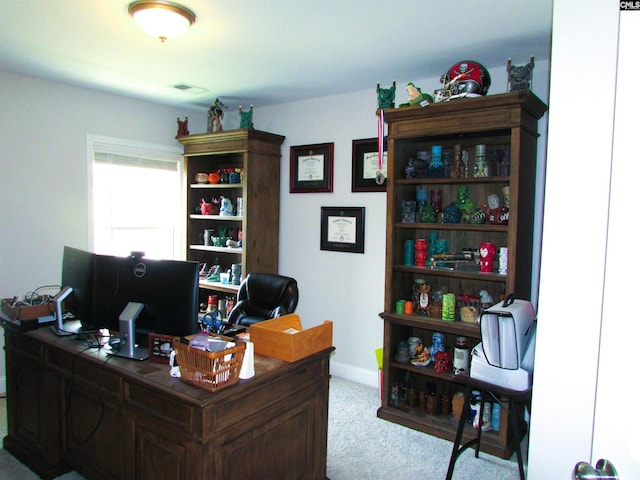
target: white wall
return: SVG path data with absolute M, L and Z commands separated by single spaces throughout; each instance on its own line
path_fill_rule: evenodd
M 336 350 L 331 362 L 332 374 L 377 387 L 377 365 L 373 350 L 382 347 L 383 322 L 378 315 L 383 309 L 386 212 L 385 192 L 351 193 L 352 140 L 377 137 L 377 117 L 376 80 L 369 89 L 348 94 L 261 108 L 254 111 L 255 127 L 286 135 L 281 164 L 280 272 L 298 279 L 300 291 L 300 301 L 297 311 L 306 327 L 316 325 L 327 319 L 334 321 L 334 343 Z M 334 193 L 289 193 L 289 148 L 294 145 L 334 142 Z M 320 212 L 322 206 L 365 206 L 365 254 L 320 251 Z M 412 81 L 426 92 L 431 92 L 440 86 L 440 72 L 428 72 L 431 76 L 424 79 L 397 79 L 396 105 L 407 101 L 406 83 Z M 534 93 L 547 103 L 549 67 L 548 61 L 537 60 L 534 71 Z M 506 92 L 506 68 L 490 69 L 492 80 L 490 94 Z M 546 138 L 546 115 L 539 124 L 539 173 L 543 176 Z M 542 211 L 543 178 L 538 183 L 537 215 L 539 236 Z M 394 79 L 380 80 L 383 87 L 389 86 Z
M 4 298 L 27 292 L 43 285 L 59 284 L 63 245 L 69 245 L 79 248 L 88 248 L 88 222 L 87 135 L 90 134 L 182 148 L 174 138 L 177 132 L 176 118 L 189 115 L 192 133 L 206 130 L 205 113 L 179 109 L 12 74 L 0 71 L 0 259 L 0 295 Z M 4 355 L 0 355 L 0 390 L 4 388 Z

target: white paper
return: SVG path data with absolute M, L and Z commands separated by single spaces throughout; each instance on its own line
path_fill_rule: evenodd
M 329 216 L 328 219 L 327 240 L 330 242 L 341 243 L 347 243 L 356 244 L 356 217 L 334 216 Z
M 298 156 L 298 181 L 320 181 L 324 180 L 324 155 L 307 155 L 307 156 Z
M 378 162 L 379 156 L 378 152 L 366 152 L 363 157 L 363 179 L 375 179 L 377 171 L 379 170 L 379 166 Z M 387 154 L 386 150 L 383 154 L 383 162 L 381 171 L 386 179 L 387 173 Z

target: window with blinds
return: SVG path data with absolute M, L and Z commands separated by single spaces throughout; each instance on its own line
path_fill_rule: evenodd
M 93 251 L 104 254 L 124 256 L 133 251 L 143 251 L 148 258 L 182 258 L 181 225 L 182 202 L 181 161 L 180 154 L 129 145 L 125 149 L 120 145 L 94 141 L 92 148 L 91 182 Z

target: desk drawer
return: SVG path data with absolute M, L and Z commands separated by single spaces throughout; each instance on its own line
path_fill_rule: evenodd
M 194 423 L 194 414 L 193 407 L 186 405 L 178 399 L 159 393 L 134 383 L 125 383 L 125 403 L 140 411 L 145 415 L 152 415 L 165 424 L 172 424 L 179 428 L 192 430 Z
M 94 391 L 99 387 L 101 394 L 119 401 L 123 398 L 123 381 L 121 377 L 115 373 L 110 371 L 104 363 L 100 364 L 75 356 L 63 351 L 49 349 L 47 352 L 47 359 L 46 363 L 49 368 L 54 371 L 69 379 L 76 387 Z
M 236 395 L 229 397 L 226 401 L 215 405 L 214 409 L 206 411 L 204 419 L 204 432 L 216 432 L 234 425 L 268 408 L 284 399 L 297 399 L 297 395 L 304 389 L 310 385 L 316 387 L 320 392 L 323 387 L 323 362 L 313 362 L 267 382 L 260 384 L 254 388 L 243 392 L 241 402 Z M 229 389 L 230 394 L 235 386 Z
M 5 340 L 6 344 L 4 349 L 13 351 L 22 356 L 27 356 L 32 358 L 35 360 L 42 360 L 44 356 L 44 347 L 41 343 L 25 335 L 19 335 L 9 331 L 6 331 Z

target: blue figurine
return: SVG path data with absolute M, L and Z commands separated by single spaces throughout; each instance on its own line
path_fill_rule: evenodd
M 432 344 L 429 348 L 430 355 L 429 360 L 430 364 L 435 358 L 435 354 L 440 351 L 445 352 L 444 342 L 444 338 L 445 340 L 444 334 L 438 332 L 434 332 L 432 336 Z
M 452 224 L 457 224 L 461 223 L 462 215 L 462 211 L 457 207 L 455 203 L 451 203 L 451 204 L 443 209 L 443 223 Z

